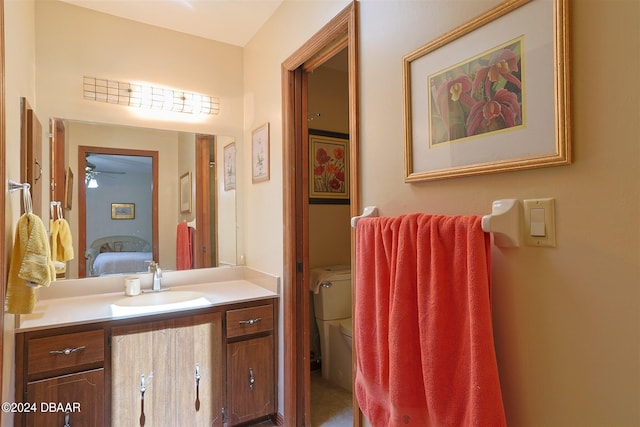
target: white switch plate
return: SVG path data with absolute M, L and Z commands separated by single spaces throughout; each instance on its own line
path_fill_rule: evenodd
M 543 199 L 529 199 L 523 201 L 524 209 L 524 217 L 525 221 L 524 242 L 526 246 L 555 247 L 556 245 L 555 220 L 555 200 L 552 198 L 545 198 Z M 531 209 L 544 209 L 544 220 L 545 224 L 544 228 L 545 236 L 531 236 Z

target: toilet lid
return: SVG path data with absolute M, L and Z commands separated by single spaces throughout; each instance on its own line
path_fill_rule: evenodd
M 340 327 L 341 333 L 349 337 L 353 337 L 352 336 L 353 331 L 352 318 L 347 319 L 343 320 L 340 323 Z

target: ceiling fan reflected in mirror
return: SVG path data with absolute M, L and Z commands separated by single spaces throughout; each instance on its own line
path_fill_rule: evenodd
M 110 170 L 102 169 L 99 170 L 97 165 L 89 160 L 90 155 L 85 156 L 85 183 L 87 186 L 87 188 L 98 188 L 99 186 L 97 179 L 97 176 L 103 174 L 107 175 L 120 174 L 125 174 L 125 171 Z

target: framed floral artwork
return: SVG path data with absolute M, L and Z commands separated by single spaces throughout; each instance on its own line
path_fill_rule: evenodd
M 224 191 L 235 190 L 236 186 L 236 172 L 235 168 L 236 162 L 236 150 L 235 143 L 231 143 L 223 147 L 224 165 Z
M 326 203 L 349 204 L 349 140 L 348 135 L 339 133 L 309 130 L 309 193 L 310 203 Z
M 259 127 L 252 132 L 252 182 L 256 183 L 270 180 L 270 165 L 269 148 L 270 142 L 269 127 L 269 123 L 266 123 Z
M 436 39 L 403 58 L 405 118 L 405 181 L 410 182 L 568 164 L 571 160 L 569 87 L 568 0 L 508 0 L 471 21 Z

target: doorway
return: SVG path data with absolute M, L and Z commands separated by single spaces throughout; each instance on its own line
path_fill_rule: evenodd
M 348 61 L 349 123 L 350 215 L 356 216 L 360 209 L 359 170 L 358 76 L 357 59 L 357 2 L 353 2 L 340 13 L 283 63 L 283 127 L 284 239 L 283 309 L 284 315 L 284 409 L 286 416 L 283 425 L 293 427 L 310 426 L 310 359 L 309 330 L 310 294 L 307 279 L 309 275 L 309 233 L 308 229 L 309 213 L 309 167 L 308 140 L 309 136 L 307 78 L 309 73 L 346 48 Z M 355 258 L 354 242 L 355 234 L 351 231 L 351 243 L 352 277 L 356 277 L 353 262 Z M 361 426 L 360 411 L 354 401 L 354 426 Z
M 138 150 L 104 147 L 78 146 L 79 183 L 78 188 L 78 207 L 79 211 L 78 218 L 79 225 L 78 230 L 79 237 L 78 241 L 79 253 L 84 254 L 88 246 L 87 241 L 87 190 L 90 179 L 95 173 L 117 176 L 121 174 L 127 175 L 121 171 L 108 171 L 100 172 L 94 163 L 88 162 L 87 157 L 93 155 L 114 156 L 115 158 L 150 159 L 150 183 L 157 183 L 159 174 L 158 167 L 158 151 Z M 151 186 L 149 207 L 143 216 L 136 212 L 135 203 L 114 203 L 109 199 L 104 199 L 111 205 L 111 209 L 104 208 L 110 221 L 124 219 L 150 224 L 151 239 L 146 239 L 151 247 L 152 259 L 158 260 L 159 252 L 158 213 L 158 185 L 150 185 L 139 193 L 148 193 Z M 84 256 L 79 258 L 78 277 L 88 277 L 92 275 L 92 271 Z M 113 209 L 126 208 L 125 214 L 121 215 Z M 135 162 L 130 165 L 134 170 L 140 167 L 140 162 Z M 121 183 L 117 183 L 115 192 L 118 187 L 123 188 Z M 115 250 L 115 248 L 108 248 L 107 251 Z M 111 234 L 126 234 L 120 232 Z M 137 180 L 130 180 L 131 184 Z M 109 210 L 112 214 L 108 215 Z

